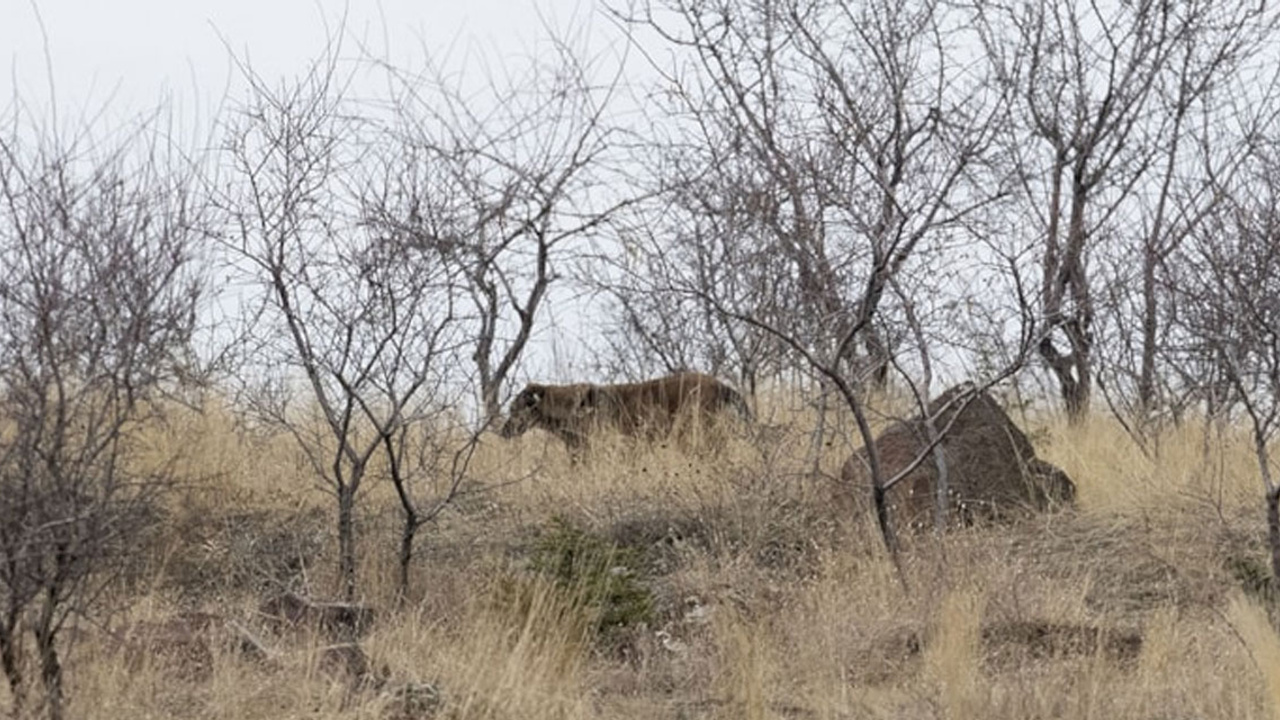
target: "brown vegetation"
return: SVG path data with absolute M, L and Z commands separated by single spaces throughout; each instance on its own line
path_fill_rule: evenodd
M 1280 398 L 1280 68 L 1256 59 L 1280 34 L 1280 11 L 1250 2 L 969 4 L 872 0 L 864 3 L 606 2 L 627 51 L 596 53 L 585 29 L 480 79 L 429 56 L 421 73 L 347 47 L 345 26 L 292 81 L 277 82 L 236 58 L 246 93 L 189 152 L 154 118 L 120 133 L 92 125 L 66 133 L 18 96 L 0 116 L 0 366 L 0 714 L 62 717 L 773 718 L 1280 717 L 1280 483 L 1274 474 Z M 514 399 L 502 436 L 548 431 L 511 445 L 488 435 L 511 378 L 570 340 L 550 323 L 579 309 L 592 370 L 616 378 L 700 366 L 745 388 L 767 422 L 744 437 L 721 431 L 727 408 L 751 419 L 745 398 L 713 376 L 687 372 L 631 385 L 530 385 Z M 976 382 L 910 408 L 890 393 L 963 373 Z M 1008 381 L 1022 406 L 1016 423 L 985 390 Z M 1062 420 L 1031 407 L 1051 393 L 1061 399 Z M 632 75 L 631 49 L 649 64 L 647 78 Z M 938 529 L 900 539 L 893 526 Z M 595 318 L 594 297 L 616 305 Z M 690 452 L 707 438 L 715 458 Z
M 1278 707 L 1267 683 L 1280 642 L 1265 618 L 1266 601 L 1244 594 L 1241 568 L 1266 568 L 1265 535 L 1256 518 L 1248 438 L 1229 435 L 1204 458 L 1194 430 L 1167 437 L 1165 458 L 1149 462 L 1106 420 L 1071 429 L 1056 420 L 1034 427 L 1043 453 L 1078 482 L 1077 512 L 954 530 L 939 542 L 910 542 L 902 555 L 912 593 L 904 593 L 868 519 L 846 516 L 826 503 L 826 488 L 805 479 L 803 452 L 812 418 L 769 408 L 792 425 L 771 461 L 736 440 L 714 464 L 660 446 L 624 456 L 598 454 L 572 467 L 551 441 L 548 454 L 485 441 L 472 464 L 475 480 L 494 487 L 442 515 L 413 569 L 416 592 L 398 607 L 396 512 L 398 503 L 388 482 L 372 482 L 358 522 L 371 550 L 358 582 L 377 618 L 358 645 L 337 650 L 321 628 L 277 633 L 257 607 L 273 594 L 241 581 L 237 554 L 256 554 L 256 536 L 289 553 L 279 532 L 310 533 L 292 518 L 326 506 L 320 493 L 308 493 L 305 469 L 288 470 L 288 445 L 257 440 L 258 460 L 192 484 L 153 544 L 138 549 L 153 580 L 113 591 L 110 605 L 126 610 L 120 632 L 86 634 L 68 660 L 69 716 L 92 718 L 131 716 L 273 718 L 306 707 L 310 717 L 597 718 L 885 717 L 890 718 L 1159 717 L 1187 710 L 1200 717 L 1268 717 Z M 607 575 L 629 574 L 651 599 L 647 622 L 597 631 L 598 604 L 580 604 L 593 588 L 544 577 L 535 567 L 562 527 L 617 550 Z M 225 462 L 225 448 L 252 446 L 231 424 L 193 418 L 166 439 L 191 468 Z M 215 553 L 179 526 L 191 517 L 244 517 L 246 512 L 278 518 L 278 523 L 238 524 L 239 541 Z M 330 536 L 295 568 L 294 587 L 333 588 L 337 545 Z M 849 432 L 845 418 L 821 464 L 834 472 Z M 260 638 L 270 657 L 243 650 L 245 636 Z

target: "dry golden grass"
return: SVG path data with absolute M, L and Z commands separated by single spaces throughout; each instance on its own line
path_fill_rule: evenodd
M 421 534 L 408 604 L 395 603 L 398 508 L 387 483 L 371 476 L 360 509 L 361 592 L 380 617 L 362 644 L 372 670 L 364 686 L 326 668 L 323 637 L 266 634 L 252 611 L 281 582 L 301 583 L 318 597 L 335 589 L 331 499 L 321 492 L 287 439 L 239 427 L 225 409 L 174 415 L 151 435 L 140 463 L 174 463 L 183 478 L 155 547 L 143 548 L 152 577 L 117 592 L 110 626 L 165 622 L 196 609 L 261 631 L 274 657 L 256 660 L 215 639 L 208 662 L 196 669 L 162 648 L 136 653 L 105 631 L 86 632 L 68 663 L 72 717 L 93 718 L 676 718 L 1280 718 L 1280 642 L 1263 606 L 1243 596 L 1240 568 L 1265 567 L 1260 487 L 1245 438 L 1232 429 L 1209 436 L 1193 424 L 1163 434 L 1155 458 L 1146 458 L 1115 423 L 1100 417 L 1077 429 L 1049 417 L 1028 429 L 1045 458 L 1064 468 L 1078 484 L 1079 509 L 1009 527 L 967 529 L 939 541 L 929 534 L 908 540 L 900 579 L 867 524 L 833 516 L 827 485 L 853 446 L 851 424 L 832 419 L 821 442 L 811 442 L 812 413 L 780 400 L 760 413 L 773 428 L 766 438 L 734 438 L 720 454 L 688 456 L 675 447 L 638 449 L 621 440 L 604 444 L 582 465 L 572 465 L 560 443 L 537 432 L 509 443 L 486 435 L 470 469 L 466 495 Z M 651 623 L 593 640 L 590 615 L 570 592 L 531 575 L 529 550 L 555 517 L 643 551 L 651 567 L 642 579 L 655 601 Z M 513 583 L 523 588 L 523 602 L 510 602 Z M 0 713 L 10 700 L 0 687 Z
M 1243 596 L 1238 595 L 1232 598 L 1227 615 L 1228 619 L 1248 650 L 1262 685 L 1266 692 L 1274 718 L 1280 718 L 1280 641 L 1264 610 Z

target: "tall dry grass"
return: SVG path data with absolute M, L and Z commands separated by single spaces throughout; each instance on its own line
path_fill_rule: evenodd
M 360 502 L 361 598 L 380 612 L 372 633 L 362 641 L 375 679 L 360 687 L 323 666 L 324 638 L 264 636 L 276 656 L 263 663 L 215 641 L 208 664 L 195 671 L 159 649 L 131 655 L 112 632 L 130 623 L 162 623 L 194 609 L 254 626 L 257 601 L 286 584 L 323 597 L 335 587 L 331 504 L 286 437 L 267 435 L 216 406 L 203 414 L 174 412 L 148 436 L 138 463 L 174 467 L 181 476 L 156 547 L 140 548 L 151 576 L 110 598 L 117 612 L 93 619 L 69 658 L 73 717 L 316 718 L 426 717 L 465 718 L 1280 718 L 1280 643 L 1261 599 L 1243 599 L 1240 573 L 1264 560 L 1261 491 L 1246 439 L 1238 429 L 1212 430 L 1190 423 L 1159 437 L 1159 453 L 1147 457 L 1116 423 L 1102 416 L 1074 429 L 1053 417 L 1033 418 L 1026 427 L 1044 457 L 1065 469 L 1078 484 L 1079 509 L 1009 527 L 962 529 L 939 541 L 930 534 L 908 539 L 902 577 L 885 558 L 873 527 L 833 512 L 828 485 L 856 441 L 847 417 L 830 417 L 824 438 L 810 438 L 816 419 L 808 406 L 784 397 L 761 409 L 771 433 L 731 438 L 722 451 L 690 455 L 674 444 L 644 449 L 613 438 L 576 466 L 558 442 L 536 432 L 511 442 L 484 436 L 457 504 L 423 531 L 408 604 L 397 604 L 395 590 L 398 512 L 393 492 L 374 472 Z M 641 551 L 650 565 L 643 582 L 654 596 L 654 618 L 601 641 L 572 591 L 538 579 L 529 568 L 529 553 L 554 517 Z M 440 702 L 414 705 L 397 692 L 420 685 L 438 691 Z M 879 425 L 903 413 L 901 401 L 888 398 Z M 522 603 L 510 603 L 512 578 L 528 590 Z
M 1231 600 L 1227 613 L 1227 619 L 1246 647 L 1256 672 L 1256 679 L 1265 691 L 1273 718 L 1280 718 L 1280 638 L 1265 611 L 1256 604 L 1243 596 L 1236 595 Z

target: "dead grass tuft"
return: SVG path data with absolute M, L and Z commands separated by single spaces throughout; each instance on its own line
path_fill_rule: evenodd
M 141 581 L 113 590 L 121 627 L 152 631 L 146 644 L 87 630 L 68 658 L 70 713 L 74 717 L 277 718 L 681 718 L 1280 718 L 1280 642 L 1268 619 L 1265 595 L 1243 595 L 1267 579 L 1260 488 L 1244 440 L 1231 428 L 1205 435 L 1195 423 L 1163 434 L 1149 459 L 1112 422 L 1100 418 L 1074 429 L 1054 418 L 1032 418 L 1028 430 L 1043 457 L 1065 469 L 1078 484 L 1078 509 L 1006 525 L 908 537 L 899 578 L 868 519 L 843 517 L 829 505 L 826 484 L 858 443 L 847 419 L 833 414 L 818 437 L 808 395 L 778 392 L 756 407 L 768 431 L 730 438 L 721 453 L 687 455 L 674 446 L 643 447 L 615 437 L 580 465 L 572 465 L 559 442 L 535 432 L 511 443 L 485 436 L 471 468 L 463 501 L 422 530 L 407 603 L 395 599 L 398 505 L 375 467 L 359 507 L 362 601 L 377 611 L 357 650 L 335 651 L 316 633 L 270 634 L 252 611 L 268 596 L 292 589 L 323 599 L 335 585 L 331 503 L 285 440 L 247 429 L 225 409 L 172 415 L 157 428 L 140 463 L 177 463 L 184 481 L 163 506 L 160 534 L 139 552 Z M 626 571 L 651 599 L 651 610 L 609 643 L 598 643 L 600 607 L 581 599 L 608 583 L 553 580 L 534 571 L 537 544 L 555 516 L 635 561 Z M 266 663 L 226 642 L 183 644 L 205 632 L 189 622 L 206 615 L 262 631 L 273 658 Z M 902 398 L 887 398 L 879 425 L 910 412 Z M 11 706 L 0 688 L 0 714 Z

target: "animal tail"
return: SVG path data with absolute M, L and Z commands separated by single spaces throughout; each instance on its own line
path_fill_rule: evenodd
M 728 386 L 723 384 L 719 384 L 718 389 L 718 399 L 721 405 L 728 405 L 733 407 L 743 419 L 749 422 L 754 422 L 755 418 L 745 399 L 739 392 Z

